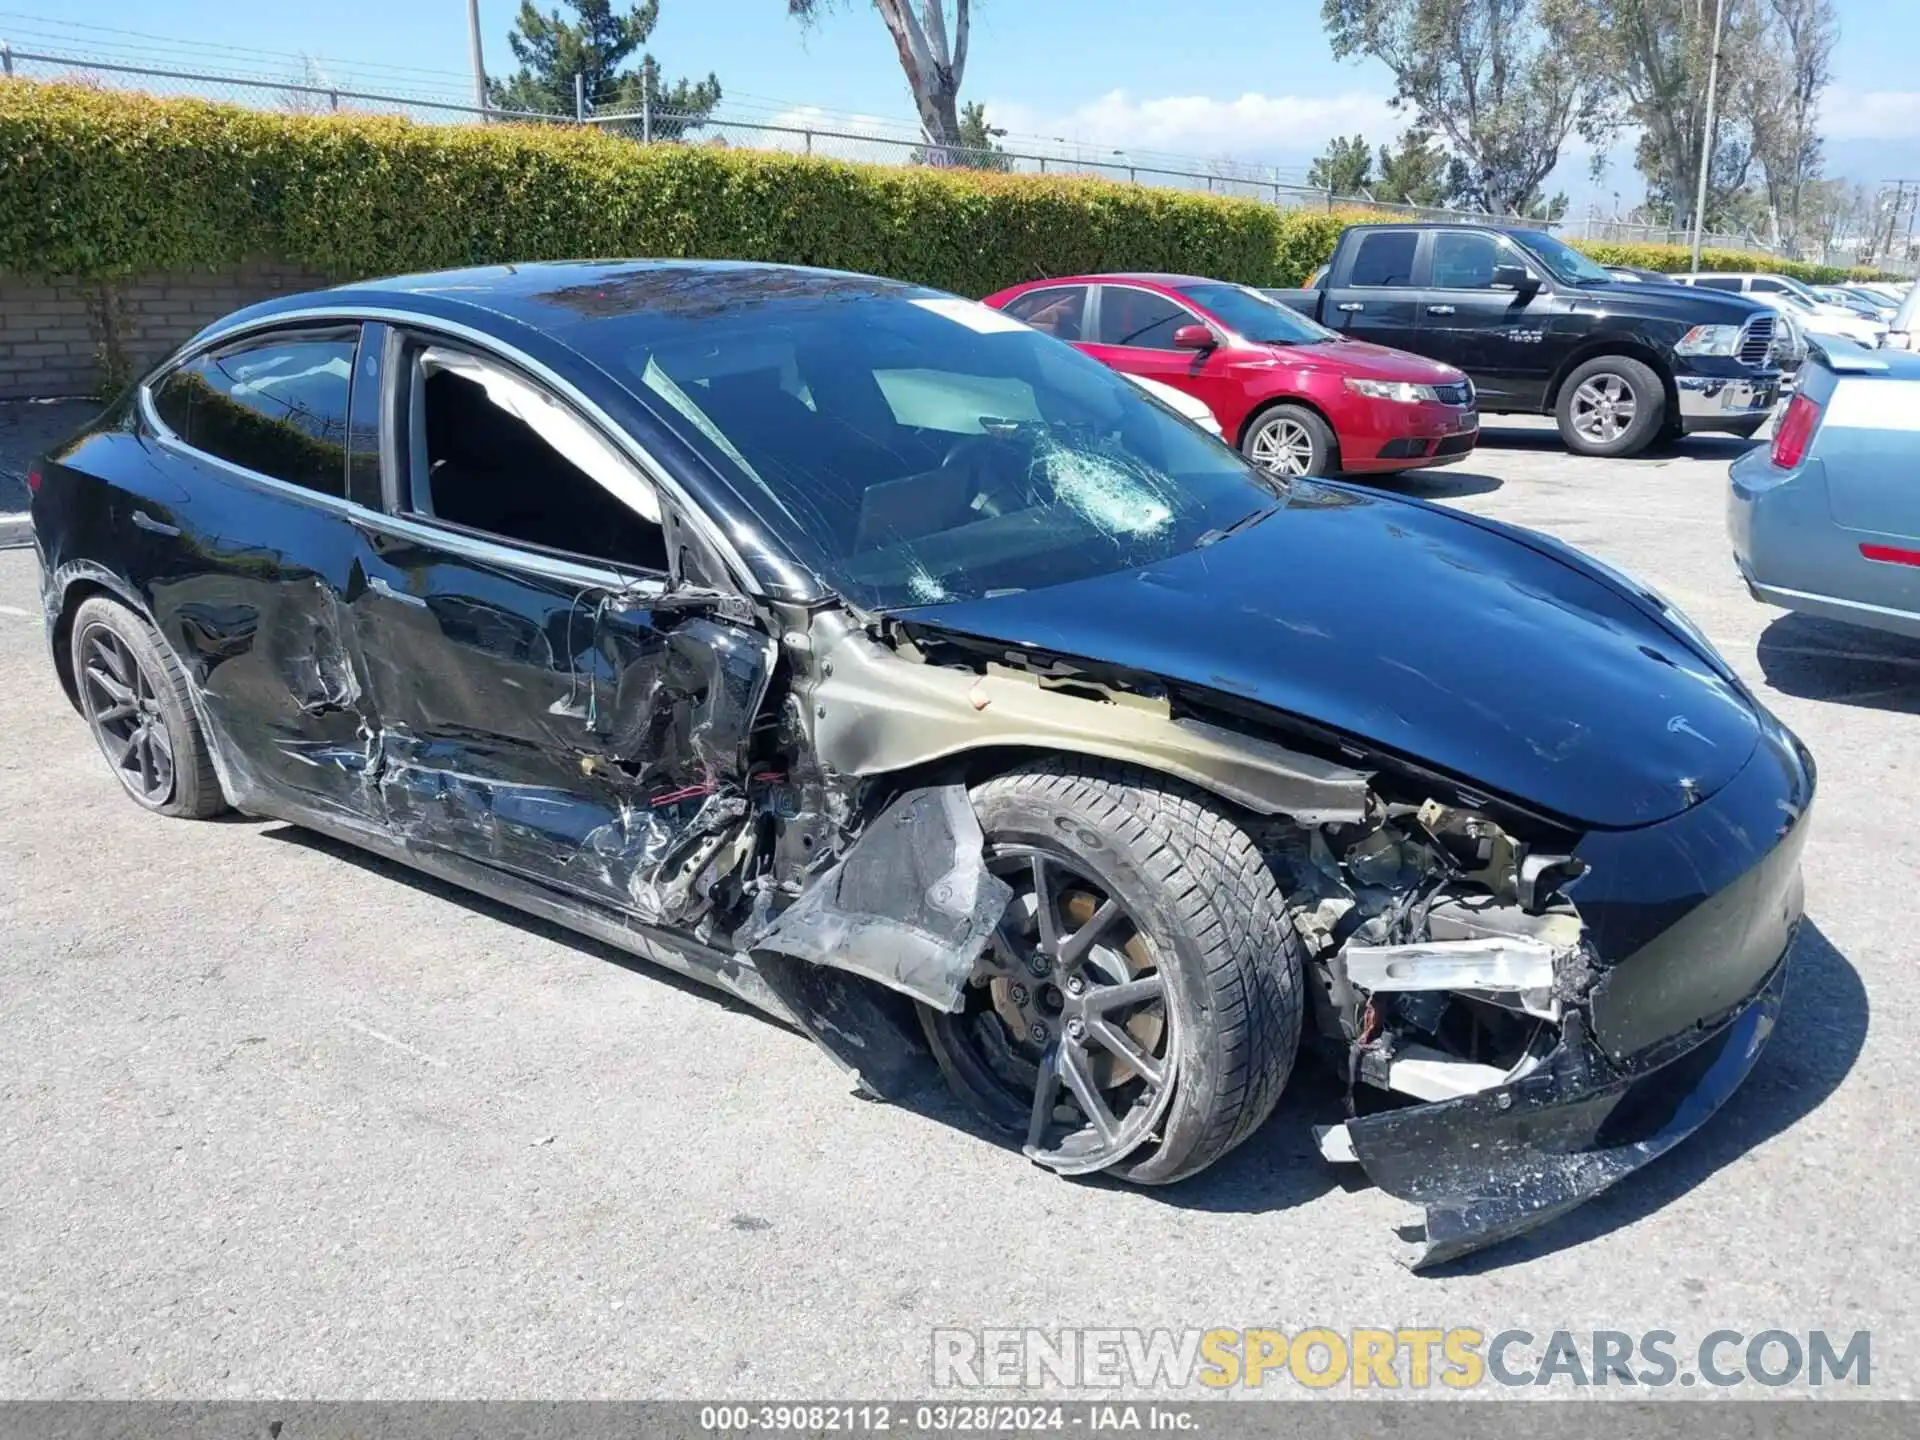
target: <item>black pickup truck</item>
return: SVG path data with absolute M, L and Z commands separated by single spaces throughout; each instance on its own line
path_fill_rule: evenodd
M 1689 432 L 1715 430 L 1750 436 L 1764 424 L 1780 392 L 1772 311 L 1729 294 L 1679 286 L 1619 283 L 1595 262 L 1540 230 L 1459 225 L 1350 226 L 1316 289 L 1263 292 L 1341 333 L 1449 363 L 1472 377 L 1482 412 L 1552 414 L 1568 449 L 1586 455 L 1625 456 Z

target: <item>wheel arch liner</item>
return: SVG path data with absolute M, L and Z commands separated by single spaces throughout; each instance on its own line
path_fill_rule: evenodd
M 788 907 L 753 937 L 746 948 L 757 957 L 765 951 L 851 972 L 940 1010 L 957 1010 L 976 958 L 989 942 L 1013 895 L 1009 886 L 986 869 L 984 835 L 964 786 L 950 783 L 904 791 L 873 819 L 857 840 Z

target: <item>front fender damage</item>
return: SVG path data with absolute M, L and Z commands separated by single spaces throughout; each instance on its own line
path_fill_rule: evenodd
M 747 943 L 752 953 L 775 952 L 862 975 L 938 1010 L 957 1010 L 975 959 L 984 950 L 1013 895 L 1009 886 L 985 868 L 983 833 L 963 785 L 951 784 L 910 790 L 896 797 L 840 859 Z

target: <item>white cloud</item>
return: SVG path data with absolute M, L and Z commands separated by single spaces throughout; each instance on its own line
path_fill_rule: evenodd
M 1319 154 L 1332 136 L 1365 133 L 1371 141 L 1389 140 L 1407 121 L 1390 109 L 1386 95 L 1354 91 L 1332 96 L 1267 95 L 1249 92 L 1233 99 L 1200 95 L 1135 98 L 1123 90 L 1115 90 L 1065 113 L 1014 102 L 989 100 L 985 108 L 991 122 L 1010 131 L 1007 148 L 1018 150 L 1022 139 L 1055 137 L 1099 148 L 1259 160 L 1274 156 L 1298 157 Z
M 1820 119 L 1821 134 L 1833 139 L 1867 139 L 1908 140 L 1920 133 L 1920 92 L 1853 92 L 1831 89 L 1822 100 Z

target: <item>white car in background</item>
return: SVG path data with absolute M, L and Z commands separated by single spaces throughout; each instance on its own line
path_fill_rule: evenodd
M 1224 439 L 1222 427 L 1207 405 L 1198 399 L 1163 382 L 1139 375 L 1121 371 L 1123 375 L 1140 389 L 1178 413 L 1181 417 L 1218 439 Z
M 1841 338 L 1870 348 L 1876 346 L 1886 326 L 1846 307 L 1821 301 L 1804 283 L 1782 275 L 1720 272 L 1697 272 L 1673 277 L 1678 284 L 1731 291 L 1793 317 L 1801 331 L 1811 336 Z
M 1885 297 L 1850 286 L 1827 285 L 1811 287 L 1813 294 L 1822 302 L 1843 307 L 1855 313 L 1884 324 L 1892 319 L 1896 305 Z

